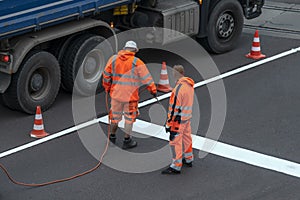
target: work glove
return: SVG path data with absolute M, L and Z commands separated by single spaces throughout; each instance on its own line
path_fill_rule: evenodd
M 166 124 L 165 129 L 166 133 L 170 133 L 171 131 L 171 127 L 167 125 Z
M 170 131 L 169 140 L 172 141 L 174 140 L 177 134 L 176 132 Z
M 172 132 L 171 129 L 171 127 L 167 125 L 166 124 L 165 129 L 166 133 L 169 133 L 169 140 L 172 141 L 173 141 L 175 137 L 177 134 L 176 132 Z

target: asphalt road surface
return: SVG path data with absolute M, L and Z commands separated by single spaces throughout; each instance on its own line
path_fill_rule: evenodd
M 296 4 L 300 4 L 300 1 L 298 0 L 266 0 L 266 2 L 278 2 L 283 3 Z
M 6 200 L 29 199 L 37 200 L 50 199 L 89 199 L 176 199 L 231 200 L 265 200 L 300 199 L 300 182 L 297 176 L 289 175 L 257 166 L 219 156 L 212 153 L 200 159 L 198 150 L 194 150 L 195 160 L 192 168 L 182 168 L 182 174 L 175 176 L 164 176 L 160 174 L 161 168 L 148 172 L 133 173 L 115 169 L 126 163 L 135 163 L 120 156 L 112 157 L 111 152 L 119 147 L 110 146 L 106 162 L 111 158 L 119 162 L 118 166 L 103 165 L 96 171 L 83 177 L 67 182 L 39 188 L 29 188 L 13 185 L 4 174 L 0 172 L 0 199 Z M 300 120 L 299 67 L 300 59 L 299 52 L 250 69 L 244 72 L 227 77 L 223 81 L 226 93 L 226 115 L 224 127 L 218 141 L 237 147 L 295 163 L 300 163 L 300 129 L 298 125 Z M 38 183 L 70 176 L 79 173 L 96 165 L 98 161 L 91 154 L 78 133 L 74 132 L 64 136 L 2 158 L 0 160 L 17 180 L 32 183 Z M 0 152 L 34 141 L 29 136 L 33 123 L 33 117 L 28 115 L 10 110 L 0 105 L 0 124 L 1 128 L 0 141 Z M 43 113 L 45 128 L 51 135 L 74 125 L 71 95 L 61 91 L 57 100 L 51 109 Z M 244 57 L 250 51 L 253 34 L 244 33 L 235 50 L 221 55 L 211 55 L 221 74 L 255 62 Z M 169 53 L 156 50 L 141 50 L 138 56 L 148 63 L 166 61 L 169 66 L 179 63 L 186 67 L 186 75 L 192 77 L 197 83 L 204 79 L 187 60 Z M 210 123 L 212 103 L 207 85 L 196 89 L 196 96 L 199 102 L 200 113 L 199 128 L 192 133 L 205 138 Z M 300 40 L 280 38 L 260 35 L 262 52 L 269 57 L 300 46 Z M 128 152 L 142 155 L 168 146 L 166 141 L 152 137 L 144 137 L 140 135 L 134 135 L 140 146 Z M 164 123 L 157 119 L 153 119 L 149 113 L 160 110 L 151 104 L 140 109 L 141 114 L 139 119 L 159 124 Z M 105 97 L 103 93 L 96 97 L 96 105 L 97 115 L 106 116 Z M 166 166 L 169 160 L 162 159 L 165 155 L 154 154 L 155 164 Z M 95 140 L 93 144 L 97 150 L 99 155 L 103 150 L 104 140 Z M 155 80 L 158 80 L 159 67 L 150 65 L 150 70 Z M 123 132 L 119 129 L 117 146 L 121 146 L 121 140 Z M 152 97 L 146 92 L 142 92 L 141 101 Z M 191 52 L 190 56 L 195 58 L 199 56 L 198 52 Z M 100 123 L 100 127 L 105 131 L 107 127 L 104 123 Z M 167 99 L 161 101 L 162 105 L 167 106 Z M 89 116 L 82 113 L 84 119 L 88 120 Z M 271 167 L 274 164 L 271 159 L 268 163 Z M 99 141 L 99 149 L 96 147 Z

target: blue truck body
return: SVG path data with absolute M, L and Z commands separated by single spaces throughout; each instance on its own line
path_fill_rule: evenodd
M 131 3 L 133 0 L 61 0 L 57 1 L 53 0 L 4 0 L 0 2 L 0 40 L 3 39 L 22 34 L 26 32 L 35 31 L 39 30 L 44 27 L 50 26 L 72 20 L 76 18 L 80 19 L 88 16 L 94 15 L 102 11 L 118 6 Z

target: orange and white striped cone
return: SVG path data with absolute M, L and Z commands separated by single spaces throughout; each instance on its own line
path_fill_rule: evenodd
M 251 58 L 256 60 L 267 57 L 263 54 L 261 52 L 260 42 L 258 30 L 255 31 L 255 32 L 253 41 L 252 46 L 250 53 L 249 52 L 246 56 L 247 58 Z
M 49 135 L 48 133 L 44 131 L 43 119 L 42 118 L 41 107 L 39 106 L 37 106 L 33 129 L 30 134 L 31 137 L 36 138 L 42 138 Z
M 158 91 L 164 92 L 168 92 L 172 91 L 172 88 L 169 83 L 169 80 L 167 71 L 166 62 L 163 62 L 162 65 L 160 76 L 160 78 L 157 88 Z

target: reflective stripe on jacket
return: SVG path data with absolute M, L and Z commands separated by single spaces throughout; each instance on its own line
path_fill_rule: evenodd
M 136 53 L 128 51 L 122 50 L 117 53 L 119 54 L 111 57 L 108 62 L 103 73 L 103 86 L 106 91 L 110 91 L 111 98 L 115 99 L 121 102 L 138 101 L 139 99 L 138 88 L 142 85 L 147 85 L 147 89 L 152 93 L 156 93 L 156 87 L 152 78 L 152 77 L 144 63 L 138 58 L 134 56 Z
M 172 91 L 172 93 L 169 101 L 168 116 L 167 125 L 171 127 L 173 122 L 174 122 L 176 116 L 180 116 L 181 117 L 181 121 L 185 121 L 191 119 L 192 115 L 192 109 L 194 97 L 194 82 L 191 78 L 185 77 L 181 77 L 177 82 L 175 87 Z M 176 95 L 177 97 L 176 101 L 175 102 Z M 175 94 L 178 93 L 177 95 Z M 173 104 L 176 103 L 175 105 Z

